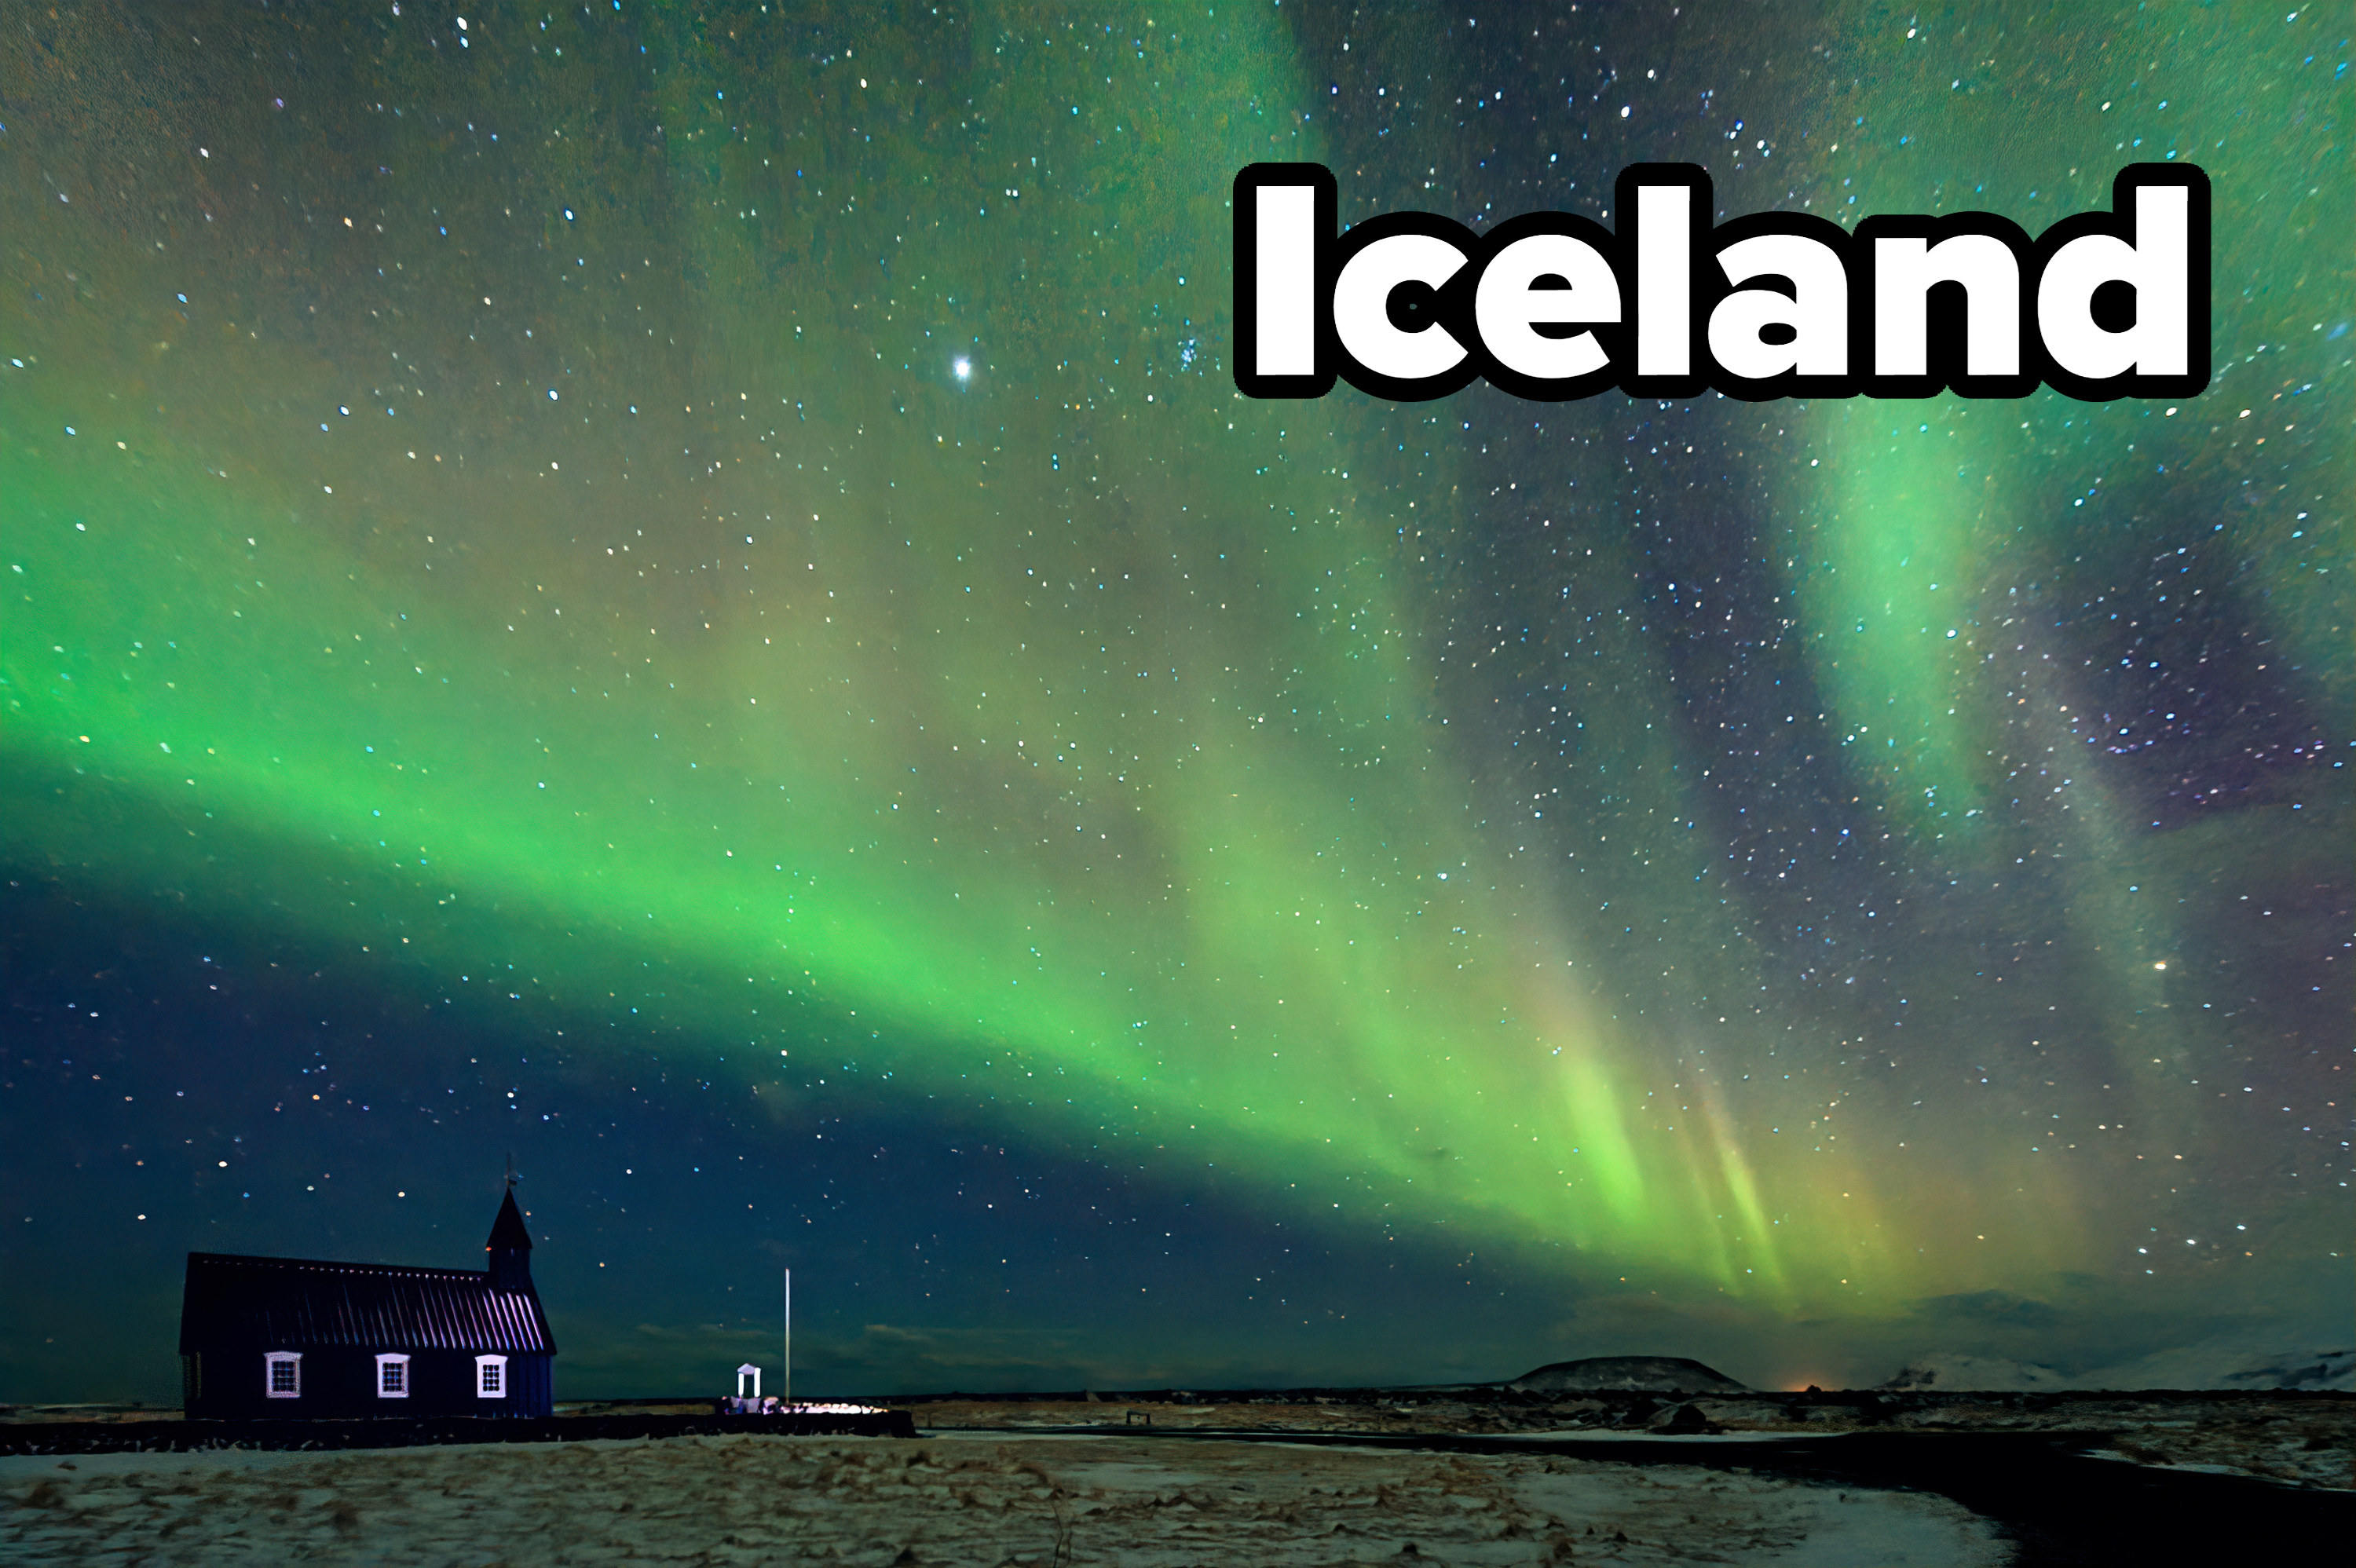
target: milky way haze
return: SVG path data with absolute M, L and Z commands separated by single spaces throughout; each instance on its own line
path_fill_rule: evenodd
M 704 1390 L 775 1343 L 777 1269 L 796 1270 L 804 1387 L 865 1390 L 1489 1378 L 1576 1354 L 1695 1354 L 1755 1383 L 1875 1380 L 1938 1348 L 2095 1369 L 2191 1344 L 2295 1349 L 2348 1320 L 2350 98 L 2344 16 L 2234 10 L 1663 8 L 735 8 L 591 7 L 25 7 L 0 28 L 0 670 L 6 1063 L 0 1397 L 171 1396 L 179 1254 L 189 1249 L 468 1264 L 516 1153 L 569 1395 Z M 1432 404 L 1241 400 L 1229 366 L 1230 181 L 1257 159 L 1328 163 L 1345 222 L 1408 208 L 1483 225 L 1546 208 L 1610 224 L 1613 176 L 1652 158 L 1705 165 L 1722 212 L 1998 212 L 2032 232 L 2107 203 L 2126 163 L 2197 161 L 2215 186 L 2213 383 L 2184 400 L 1517 401 L 1482 387 Z

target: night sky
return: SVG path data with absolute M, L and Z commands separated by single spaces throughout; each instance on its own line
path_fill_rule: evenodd
M 1761 1386 L 1874 1381 L 1943 1349 L 2097 1371 L 2191 1352 L 2225 1366 L 2348 1339 L 2351 842 L 2350 50 L 2344 6 L 488 6 L 20 5 L 0 17 L 0 1399 L 177 1399 L 179 1276 L 188 1249 L 476 1267 L 512 1151 L 568 1397 L 723 1392 L 738 1360 L 776 1361 L 779 1269 L 795 1271 L 797 1392 L 1365 1383 L 1501 1377 L 1582 1354 L 1689 1354 Z M 1231 379 L 1229 185 L 1256 159 L 1328 163 L 1345 221 L 1411 208 L 1480 227 L 1543 208 L 1611 222 L 1613 176 L 1648 158 L 1703 164 L 1721 213 L 1996 212 L 2033 232 L 2108 201 L 2126 163 L 2196 161 L 2215 186 L 2213 382 L 2180 402 L 1518 400 L 1247 401 Z

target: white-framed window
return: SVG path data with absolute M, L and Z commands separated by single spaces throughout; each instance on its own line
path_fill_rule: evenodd
M 273 1399 L 298 1399 L 301 1393 L 300 1352 L 265 1352 L 265 1394 Z
M 376 1356 L 378 1398 L 404 1399 L 410 1396 L 410 1355 L 403 1353 L 380 1353 Z
M 484 1355 L 476 1357 L 477 1372 L 477 1391 L 478 1397 L 488 1399 L 504 1398 L 507 1394 L 506 1368 L 508 1358 L 502 1355 Z

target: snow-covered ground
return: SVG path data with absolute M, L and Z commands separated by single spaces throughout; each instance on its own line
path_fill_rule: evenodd
M 903 1440 L 741 1436 L 332 1452 L 0 1457 L 0 1560 L 14 1564 L 600 1564 L 604 1563 L 1109 1564 L 1130 1568 L 1233 1563 L 1262 1568 L 1358 1563 L 1783 1563 L 1818 1568 L 2003 1563 L 2008 1554 L 1987 1524 L 1945 1498 L 1815 1486 L 1690 1467 L 1162 1439 L 1128 1435 L 1059 1436 L 972 1433 Z

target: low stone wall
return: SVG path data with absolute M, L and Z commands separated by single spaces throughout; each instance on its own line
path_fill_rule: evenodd
M 392 1448 L 468 1444 L 575 1442 L 593 1439 L 640 1439 L 732 1434 L 914 1437 L 916 1430 L 907 1411 L 884 1411 L 873 1413 L 745 1415 L 616 1414 L 522 1419 L 457 1417 L 428 1419 L 177 1421 L 25 1423 L 0 1426 L 0 1455 L 65 1455 L 120 1452 L 184 1452 L 229 1448 L 289 1451 Z

